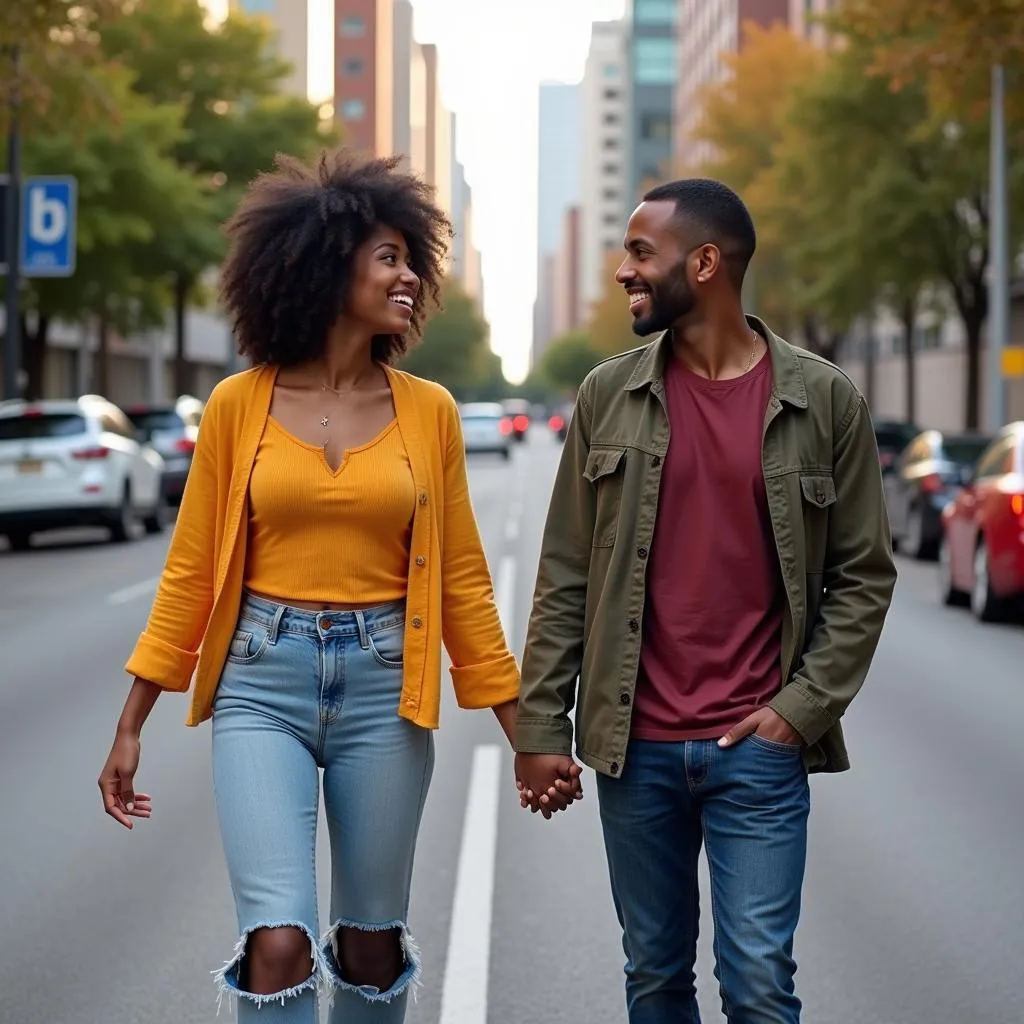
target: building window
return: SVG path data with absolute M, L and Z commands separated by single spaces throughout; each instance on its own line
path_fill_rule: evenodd
M 341 72 L 344 77 L 357 77 L 363 74 L 364 66 L 364 61 L 360 58 L 351 57 L 343 59 L 341 63 Z
M 602 73 L 605 78 L 618 78 L 620 73 L 619 65 L 615 63 L 605 63 L 602 69 Z
M 672 129 L 672 120 L 670 115 L 666 113 L 656 113 L 652 112 L 641 115 L 641 138 L 646 141 L 671 141 Z
M 610 112 L 604 114 L 602 120 L 603 124 L 608 125 L 617 125 L 620 121 L 618 114 Z
M 603 97 L 605 101 L 616 101 L 620 99 L 620 92 L 616 89 L 605 89 L 603 93 Z
M 338 34 L 343 37 L 354 38 L 361 37 L 365 35 L 366 28 L 364 19 L 358 16 L 349 16 L 341 19 L 338 29 Z
M 605 188 L 603 191 L 603 198 L 608 201 L 617 201 L 619 197 L 618 190 L 613 188 Z
M 603 222 L 606 227 L 616 227 L 619 223 L 619 219 L 618 215 L 611 213 L 604 215 Z
M 341 115 L 344 120 L 355 121 L 362 120 L 365 116 L 366 111 L 364 101 L 360 99 L 351 99 L 343 102 L 341 106 Z
M 619 175 L 619 169 L 618 165 L 607 163 L 602 166 L 602 174 L 612 177 Z
M 677 0 L 634 0 L 633 15 L 633 21 L 638 24 L 649 25 L 675 25 L 678 8 Z
M 669 37 L 646 38 L 641 37 L 634 40 L 633 48 L 634 60 L 634 79 L 637 84 L 659 86 L 674 85 L 676 80 L 676 52 L 675 41 Z
M 604 150 L 615 150 L 619 148 L 619 140 L 616 138 L 605 138 L 602 144 Z

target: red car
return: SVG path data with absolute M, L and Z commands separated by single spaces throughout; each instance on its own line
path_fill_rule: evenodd
M 968 605 L 980 620 L 989 621 L 999 618 L 1010 604 L 1024 596 L 1024 420 L 1004 427 L 980 457 L 970 480 L 943 512 L 939 560 L 940 593 L 945 603 Z

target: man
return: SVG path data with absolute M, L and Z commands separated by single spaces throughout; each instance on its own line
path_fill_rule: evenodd
M 577 756 L 597 772 L 597 790 L 614 902 L 623 931 L 629 1024 L 698 1024 L 694 980 L 698 918 L 697 861 L 703 844 L 710 867 L 717 976 L 724 1010 L 731 1024 L 792 1024 L 800 1019 L 792 951 L 804 875 L 810 772 L 838 772 L 849 768 L 840 721 L 868 672 L 893 592 L 895 573 L 873 428 L 865 401 L 843 372 L 817 356 L 787 344 L 741 308 L 741 286 L 755 247 L 755 227 L 738 195 L 714 180 L 683 180 L 650 190 L 629 221 L 618 279 L 627 293 L 637 335 L 662 334 L 648 346 L 610 358 L 593 369 L 580 388 L 548 515 L 524 660 L 516 744 L 523 803 L 549 815 L 570 803 L 575 791 L 570 712 L 576 703 Z

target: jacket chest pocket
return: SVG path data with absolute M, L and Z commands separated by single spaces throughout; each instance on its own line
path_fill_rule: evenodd
M 811 574 L 819 574 L 823 572 L 827 546 L 830 511 L 837 499 L 834 481 L 830 474 L 800 474 L 806 565 L 806 573 Z
M 593 539 L 593 547 L 610 547 L 614 545 L 617 531 L 623 484 L 625 450 L 616 448 L 591 449 L 588 455 L 583 475 L 596 489 L 596 509 Z

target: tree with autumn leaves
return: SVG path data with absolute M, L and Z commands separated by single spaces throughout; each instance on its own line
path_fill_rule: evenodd
M 716 157 L 700 168 L 679 168 L 679 173 L 703 173 L 722 179 L 744 195 L 759 228 L 759 251 L 752 268 L 752 307 L 815 350 L 834 357 L 836 342 L 857 319 L 885 306 L 895 312 L 909 336 L 921 302 L 945 304 L 960 317 L 966 340 L 965 423 L 978 426 L 981 346 L 987 309 L 988 237 L 988 82 L 991 63 L 1001 61 L 1009 78 L 1008 94 L 1019 100 L 1024 60 L 1024 7 L 1008 0 L 932 0 L 846 0 L 827 21 L 835 46 L 820 49 L 779 26 L 767 29 L 746 25 L 744 50 L 730 58 L 731 76 L 705 93 L 699 137 L 712 144 Z M 1009 104 L 1011 206 L 1020 212 L 1024 204 L 1024 110 Z M 913 413 L 913 346 L 907 337 L 908 409 Z M 1013 218 L 1012 251 L 1024 241 L 1024 218 Z

